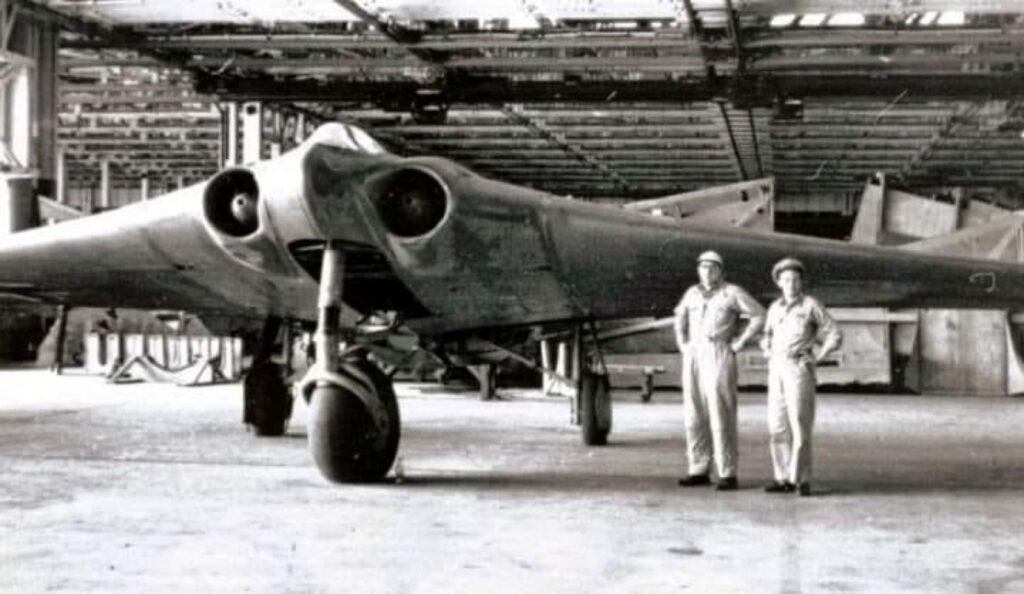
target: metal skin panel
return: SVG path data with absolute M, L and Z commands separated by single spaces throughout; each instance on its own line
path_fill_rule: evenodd
M 335 240 L 383 254 L 391 272 L 424 310 L 408 324 L 424 335 L 581 318 L 632 317 L 669 314 L 685 287 L 696 281 L 694 260 L 699 252 L 714 248 L 727 260 L 727 276 L 766 301 L 776 293 L 768 270 L 782 256 L 798 256 L 808 268 L 809 290 L 829 305 L 1006 307 L 1017 305 L 1024 294 L 1024 268 L 1015 264 L 897 252 L 889 249 L 738 229 L 702 228 L 681 221 L 553 196 L 483 178 L 456 164 L 439 158 L 404 158 L 354 147 L 321 133 L 289 154 L 251 167 L 260 187 L 258 232 L 242 238 L 224 236 L 203 218 L 203 184 L 120 210 L 20 233 L 0 240 L 0 291 L 77 305 L 188 309 L 199 313 L 213 311 L 254 317 L 269 314 L 315 320 L 316 280 L 288 252 L 294 242 Z M 396 172 L 411 169 L 428 175 L 444 188 L 447 201 L 441 222 L 420 237 L 398 237 L 388 232 L 374 204 Z
M 266 313 L 311 318 L 315 311 L 316 283 L 293 262 L 285 248 L 288 236 L 317 236 L 302 205 L 301 154 L 310 147 L 305 147 L 276 161 L 256 163 L 251 169 L 260 183 L 259 228 L 251 237 L 233 238 L 220 233 L 205 221 L 202 196 L 209 182 L 180 190 L 150 201 L 48 227 L 34 229 L 0 238 L 0 294 L 87 306 L 109 306 L 159 309 L 170 308 L 262 318 Z

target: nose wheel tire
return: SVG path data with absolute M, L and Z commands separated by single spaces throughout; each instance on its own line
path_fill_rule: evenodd
M 336 483 L 355 483 L 379 481 L 386 476 L 396 456 L 400 435 L 400 422 L 398 406 L 390 379 L 378 367 L 367 361 L 343 362 L 336 375 L 345 382 L 317 381 L 311 392 L 312 419 L 309 429 L 309 446 L 316 465 L 325 478 Z M 366 402 L 379 402 L 375 411 Z

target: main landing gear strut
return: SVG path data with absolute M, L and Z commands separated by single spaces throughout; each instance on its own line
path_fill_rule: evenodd
M 272 356 L 276 337 L 283 321 L 277 317 L 269 317 L 265 322 L 253 358 L 252 365 L 243 382 L 244 405 L 243 412 L 243 420 L 257 436 L 280 436 L 284 434 L 293 408 L 293 398 L 285 382 L 285 374 L 281 365 L 272 361 Z M 286 341 L 285 349 L 290 348 Z
M 344 269 L 344 253 L 329 242 L 325 249 L 320 281 L 318 326 L 315 335 L 316 361 L 302 381 L 301 391 L 311 406 L 309 446 L 316 465 L 326 479 L 336 482 L 368 482 L 382 479 L 390 469 L 397 452 L 400 435 L 399 412 L 391 380 L 382 370 L 365 358 L 365 353 L 358 348 L 341 352 L 339 345 L 341 338 L 339 318 L 341 309 Z
M 594 357 L 588 357 L 585 351 L 581 327 L 575 330 L 573 340 L 573 354 L 578 375 L 575 382 L 575 398 L 573 402 L 573 421 L 580 426 L 582 442 L 586 445 L 591 446 L 606 445 L 612 426 L 612 402 L 609 378 L 596 332 L 591 322 L 590 328 L 593 338 Z

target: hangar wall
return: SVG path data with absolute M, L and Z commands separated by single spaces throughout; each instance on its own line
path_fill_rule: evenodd
M 4 9 L 0 14 L 0 30 L 4 31 L 0 78 L 0 144 L 4 148 L 0 158 L 0 235 L 24 229 L 39 224 L 39 211 L 35 198 L 37 191 L 47 192 L 53 188 L 57 126 L 56 109 L 58 40 L 59 28 L 53 23 Z M 7 307 L 0 321 L 0 360 L 25 360 L 35 358 L 35 348 L 46 332 L 48 320 L 36 310 L 24 310 Z
M 1014 316 L 1008 311 L 933 309 L 896 310 L 839 308 L 832 311 L 847 337 L 842 348 L 819 368 L 818 381 L 826 385 L 886 387 L 922 393 L 962 394 L 989 396 L 1024 393 L 1024 370 L 1021 361 L 1024 316 Z M 1024 263 L 1024 223 L 1004 208 L 966 199 L 962 190 L 951 191 L 951 200 L 937 200 L 890 188 L 884 174 L 869 178 L 862 192 L 850 239 L 853 243 L 891 245 L 895 249 L 1010 261 Z M 646 381 L 659 386 L 679 387 L 679 362 L 671 330 L 663 327 L 653 335 L 624 337 L 607 343 L 615 386 L 639 385 L 642 370 L 654 372 Z M 740 385 L 763 386 L 766 380 L 767 363 L 756 348 L 749 348 L 739 355 Z M 703 200 L 717 199 L 723 204 L 702 204 L 710 210 L 726 207 L 733 198 L 730 192 L 701 191 Z M 657 203 L 664 210 L 669 210 L 664 200 L 641 203 Z M 778 199 L 768 211 L 778 214 Z

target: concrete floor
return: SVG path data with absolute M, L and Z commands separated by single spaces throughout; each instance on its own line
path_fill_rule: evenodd
M 682 471 L 681 408 L 667 392 L 656 403 L 617 402 L 612 446 L 581 447 L 564 401 L 533 397 L 486 403 L 424 387 L 399 386 L 405 431 L 400 455 L 404 481 L 371 486 L 334 486 L 324 483 L 310 464 L 305 445 L 305 405 L 299 405 L 287 438 L 258 440 L 241 430 L 238 386 L 187 389 L 153 385 L 111 386 L 85 375 L 56 378 L 39 371 L 3 371 L 0 382 L 0 592 L 486 592 L 1024 592 L 1024 400 L 823 395 L 818 411 L 815 497 L 767 496 L 760 487 L 769 477 L 763 394 L 743 394 L 741 408 L 741 491 L 730 493 L 676 488 L 675 479 Z

